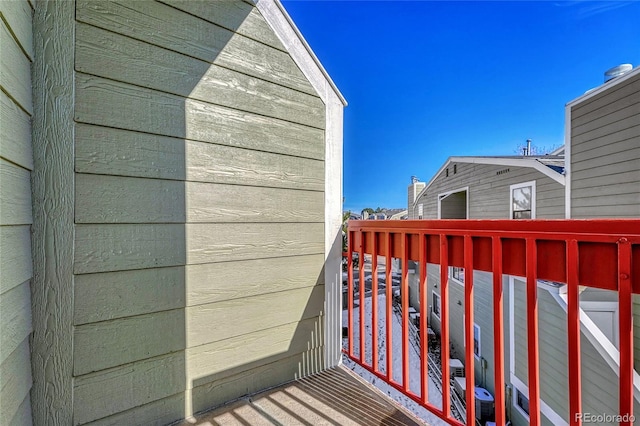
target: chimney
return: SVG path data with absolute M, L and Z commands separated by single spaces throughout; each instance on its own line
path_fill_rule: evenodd
M 532 155 L 531 154 L 531 139 L 527 139 L 527 144 L 526 151 L 525 155 L 528 156 Z

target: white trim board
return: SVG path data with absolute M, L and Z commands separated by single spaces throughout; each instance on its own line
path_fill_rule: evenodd
M 575 105 L 597 95 L 618 85 L 623 83 L 634 76 L 640 74 L 640 67 L 635 67 L 635 68 L 623 75 L 610 80 L 597 87 L 593 89 L 589 90 L 582 95 L 570 101 L 566 104 L 567 108 Z M 570 141 L 566 141 L 567 144 Z
M 326 325 L 324 329 L 325 348 L 323 369 L 341 364 L 342 284 L 342 249 L 341 245 L 342 237 L 342 174 L 343 152 L 343 108 L 348 104 L 324 68 L 279 0 L 254 0 L 255 6 L 281 41 L 293 59 L 325 104 L 326 117 L 325 138 L 325 267 L 324 271 L 325 289 L 325 301 L 324 312 Z
M 469 186 L 465 186 L 457 189 L 448 191 L 438 194 L 437 199 L 438 203 L 437 208 L 437 219 L 441 219 L 441 201 L 453 194 L 461 192 L 466 192 L 466 206 L 465 204 L 466 211 L 466 219 L 469 219 Z
M 528 386 L 518 379 L 515 373 L 515 316 L 514 312 L 515 298 L 514 294 L 515 278 L 514 276 L 509 276 L 509 352 L 510 360 L 509 365 L 510 383 L 528 397 L 529 393 Z M 568 426 L 567 422 L 540 398 L 540 409 L 543 415 L 549 419 L 554 425 L 563 426 Z M 538 288 L 546 290 L 551 294 L 557 293 L 557 291 L 549 291 L 549 287 L 538 285 Z M 515 397 L 515 392 L 512 393 Z
M 255 5 L 264 18 L 269 24 L 296 63 L 300 68 L 315 89 L 326 104 L 330 97 L 336 97 L 343 106 L 347 106 L 347 102 L 303 36 L 282 4 L 279 0 L 253 0 Z

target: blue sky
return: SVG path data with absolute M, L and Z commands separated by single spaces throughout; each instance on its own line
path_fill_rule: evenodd
M 550 148 L 564 143 L 564 104 L 603 82 L 603 74 L 609 68 L 624 63 L 640 66 L 640 1 L 320 1 L 284 0 L 283 4 L 306 39 L 349 103 L 344 112 L 344 208 L 356 211 L 369 207 L 406 207 L 406 190 L 412 174 L 427 182 L 449 157 L 455 155 L 515 155 L 517 147 L 532 139 L 534 146 Z

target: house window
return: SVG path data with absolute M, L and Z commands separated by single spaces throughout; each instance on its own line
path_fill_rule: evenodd
M 520 184 L 510 185 L 510 203 L 511 219 L 535 219 L 535 181 Z
M 480 340 L 481 336 L 481 332 L 480 327 L 476 324 L 474 324 L 474 354 L 476 359 L 480 359 L 481 355 L 481 344 Z
M 456 174 L 457 172 L 457 164 L 454 164 L 453 173 Z
M 529 401 L 526 395 L 517 388 L 514 388 L 514 402 L 517 408 L 521 413 L 527 420 L 529 417 Z
M 451 267 L 450 270 L 450 277 L 460 284 L 464 284 L 464 268 L 460 267 Z
M 449 175 L 449 170 L 450 169 L 446 168 L 445 173 L 446 177 L 450 176 Z
M 440 319 L 440 295 L 435 292 L 433 292 L 432 307 L 432 311 L 436 318 Z

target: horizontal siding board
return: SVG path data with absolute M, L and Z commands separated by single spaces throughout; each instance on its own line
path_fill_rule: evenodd
M 218 183 L 233 183 L 247 185 L 302 189 L 307 190 L 324 191 L 324 161 L 316 159 L 295 157 L 273 153 L 198 142 L 187 141 L 186 148 L 187 180 L 194 181 Z M 318 153 L 323 153 L 323 148 L 317 143 Z
M 640 210 L 637 204 L 632 205 L 618 205 L 614 207 L 610 206 L 606 206 L 582 207 L 580 208 L 572 206 L 572 218 L 588 219 L 591 218 L 597 219 L 606 218 L 637 218 L 640 214 Z
M 586 187 L 582 185 L 572 192 L 572 200 L 578 200 L 582 198 L 588 198 L 593 200 L 591 201 L 598 201 L 595 199 L 602 196 L 621 195 L 626 196 L 636 194 L 636 196 L 640 196 L 640 186 L 638 182 L 624 183 L 618 183 L 620 184 L 603 185 L 592 187 Z M 639 178 L 640 176 L 640 169 L 639 171 Z
M 577 171 L 596 169 L 596 173 L 608 174 L 606 172 L 616 172 L 618 169 L 618 164 L 625 162 L 633 161 L 637 164 L 640 159 L 640 133 L 635 142 L 636 146 L 630 145 L 629 149 L 617 151 L 609 151 L 608 153 L 601 155 L 595 153 L 592 157 L 579 160 L 572 160 L 572 166 Z
M 625 108 L 632 107 L 640 103 L 637 94 L 640 90 L 640 79 L 636 79 L 635 83 L 625 85 L 623 89 L 611 93 L 607 92 L 607 96 L 589 104 L 591 111 L 581 114 L 582 111 L 572 115 L 572 125 L 577 128 L 580 126 L 586 125 L 595 120 L 608 118 L 613 120 L 617 115 L 626 115 Z
M 0 44 L 2 47 L 2 55 L 0 55 L 0 86 L 14 99 L 15 99 L 22 109 L 31 114 L 33 110 L 32 99 L 31 81 L 30 79 L 31 71 L 29 59 L 20 48 L 3 21 L 0 21 Z
M 74 332 L 73 358 L 74 362 L 74 375 L 77 376 L 173 352 L 179 351 L 185 348 L 185 321 L 184 310 L 178 309 L 96 323 L 82 325 L 75 327 Z
M 324 190 L 324 162 L 320 160 L 296 157 L 266 152 L 175 138 L 90 125 L 79 124 L 76 128 L 76 172 L 87 173 L 192 181 L 303 189 L 319 191 Z
M 213 380 L 208 383 L 193 388 L 193 412 L 203 411 L 223 404 L 249 394 L 285 383 L 301 377 L 301 366 L 303 358 L 302 354 L 297 354 L 287 358 L 278 360 L 274 362 L 258 366 L 219 380 Z
M 6 292 L 30 279 L 33 274 L 33 270 L 31 252 L 31 237 L 30 228 L 27 224 L 20 226 L 0 226 L 0 271 L 2 271 L 2 278 L 0 281 L 0 295 Z
M 324 297 L 324 286 L 319 286 L 297 289 L 276 293 L 266 294 L 190 307 L 186 308 L 187 332 L 187 347 L 190 348 L 215 342 L 290 323 L 295 323 L 301 320 L 316 317 L 323 311 Z M 274 309 L 275 306 L 287 307 L 287 309 Z M 216 328 L 211 327 L 218 324 Z
M 89 426 L 112 426 L 131 425 L 135 424 L 149 426 L 163 426 L 171 424 L 185 417 L 185 396 L 183 392 L 178 394 L 161 399 L 140 406 L 85 424 Z
M 75 134 L 75 172 L 165 179 L 184 180 L 186 176 L 186 166 L 185 161 L 186 151 L 185 144 L 191 143 L 177 138 L 84 124 L 77 124 Z
M 187 224 L 186 228 L 187 240 L 187 264 L 207 263 L 238 260 L 293 256 L 324 253 L 324 223 L 290 223 L 285 224 L 257 223 L 248 224 Z
M 78 24 L 76 35 L 78 41 L 76 45 L 76 70 L 81 72 L 174 94 L 185 98 L 189 98 L 324 129 L 325 117 L 324 103 L 318 97 L 272 83 L 146 43 L 84 24 Z
M 303 191 L 291 189 L 269 188 L 248 186 L 187 182 L 186 188 L 188 204 L 187 209 L 187 222 L 279 222 L 323 222 L 325 201 L 324 192 L 310 191 Z
M 621 127 L 617 125 L 613 126 L 605 126 L 602 128 L 593 130 L 593 131 L 579 135 L 572 135 L 572 154 L 581 152 L 621 141 L 623 141 L 637 137 L 640 132 L 640 124 L 632 120 L 628 120 L 624 123 L 627 125 Z
M 640 192 L 636 190 L 635 193 L 619 194 L 601 195 L 596 197 L 574 198 L 572 200 L 572 207 L 586 207 L 609 206 L 613 211 L 623 205 L 632 205 L 636 206 L 636 212 L 640 213 Z
M 185 182 L 154 179 L 118 177 L 99 175 L 76 174 L 75 199 L 75 223 L 184 223 L 186 218 L 185 210 L 186 206 Z
M 33 223 L 31 197 L 31 190 L 30 171 L 0 159 L 0 200 L 2 203 L 0 210 L 0 225 L 27 225 Z
M 633 102 L 635 103 L 628 104 L 614 113 L 605 115 L 603 110 L 600 114 L 595 115 L 588 121 L 580 125 L 580 120 L 576 119 L 572 119 L 571 123 L 572 129 L 571 128 L 572 135 L 580 135 L 600 128 L 607 125 L 619 126 L 621 129 L 626 123 L 631 122 L 640 114 L 640 102 Z
M 275 33 L 256 8 L 248 2 L 232 1 L 220 1 L 210 2 L 175 0 L 161 0 L 161 2 L 206 20 L 217 25 L 280 50 L 285 51 L 286 49 Z
M 0 327 L 2 331 L 0 335 L 0 364 L 4 362 L 9 356 L 25 339 L 27 340 L 32 330 L 31 311 L 30 282 L 27 281 L 22 284 L 3 294 L 0 298 Z
M 583 128 L 581 132 L 575 131 L 572 126 L 572 145 L 580 143 L 584 141 L 605 137 L 606 136 L 620 138 L 618 135 L 623 135 L 627 134 L 628 130 L 638 126 L 637 116 L 630 116 L 616 121 L 600 122 L 598 127 L 594 126 L 588 129 Z
M 185 99 L 178 96 L 78 73 L 76 77 L 76 98 L 75 119 L 80 122 L 194 140 L 323 160 L 324 156 L 324 131 L 290 122 L 240 111 L 191 99 Z
M 21 48 L 27 54 L 29 59 L 33 59 L 33 40 L 32 25 L 33 11 L 29 4 L 26 0 L 19 1 L 14 0 L 12 1 L 3 1 L 1 14 L 4 19 L 15 36 Z
M 29 346 L 29 339 L 24 339 L 21 343 L 0 366 L 0 408 L 0 424 L 5 425 L 9 425 L 14 416 L 18 413 L 20 407 L 24 400 L 28 396 L 32 384 L 31 369 L 31 360 Z
M 572 162 L 574 161 L 578 162 L 590 159 L 602 155 L 607 155 L 611 153 L 615 153 L 632 149 L 637 145 L 637 141 L 640 134 L 640 126 L 628 129 L 628 133 L 626 138 L 619 133 L 612 137 L 601 138 L 593 140 L 589 140 L 575 145 L 576 150 L 571 153 Z
M 267 360 L 272 361 L 310 350 L 322 347 L 322 336 L 317 335 L 323 332 L 319 323 L 323 318 L 312 318 L 298 322 L 291 323 L 193 348 L 187 349 L 186 353 L 188 369 L 188 379 L 193 387 L 206 383 L 211 380 L 212 376 L 217 379 L 234 374 L 246 369 L 246 365 L 254 365 L 263 363 Z
M 284 52 L 243 36 L 236 35 L 231 31 L 163 4 L 139 1 L 134 3 L 124 2 L 98 2 L 87 0 L 82 0 L 77 3 L 77 20 L 89 24 L 178 52 L 240 72 L 304 92 L 315 95 L 314 90 L 288 53 Z
M 623 166 L 623 170 L 615 173 L 609 170 L 610 174 L 593 176 L 593 171 L 589 170 L 579 171 L 572 173 L 573 177 L 572 182 L 572 190 L 590 188 L 597 186 L 603 186 L 621 184 L 632 183 L 640 181 L 640 170 L 633 167 L 633 162 L 630 162 L 619 165 Z
M 183 392 L 185 388 L 185 366 L 184 351 L 174 353 L 109 369 L 79 377 L 74 380 L 74 423 L 77 425 L 104 418 L 111 415 Z
M 78 325 L 180 308 L 185 306 L 185 267 L 169 267 L 104 273 L 76 275 L 74 281 L 74 325 Z
M 576 105 L 572 106 L 571 111 L 572 118 L 580 118 L 592 114 L 596 111 L 607 106 L 615 103 L 617 99 L 622 99 L 639 91 L 640 89 L 640 77 L 636 76 L 616 86 L 604 91 Z
M 228 300 L 239 299 L 263 294 L 280 292 L 305 287 L 311 287 L 324 282 L 322 270 L 324 263 L 324 255 L 315 255 L 266 259 L 252 259 L 241 261 L 191 265 L 186 268 L 186 290 L 187 306 L 193 306 Z
M 185 265 L 185 226 L 178 224 L 111 225 L 76 225 L 74 257 L 74 274 L 152 268 Z
M 591 169 L 587 169 L 572 171 L 572 176 L 571 181 L 579 184 L 581 179 L 596 176 L 616 176 L 623 173 L 630 172 L 638 173 L 638 159 L 634 158 L 625 161 L 621 161 L 610 167 L 601 167 L 595 170 Z
M 4 92 L 0 91 L 0 157 L 25 168 L 29 170 L 33 170 L 33 160 L 31 138 L 31 124 L 29 115 L 17 106 Z

